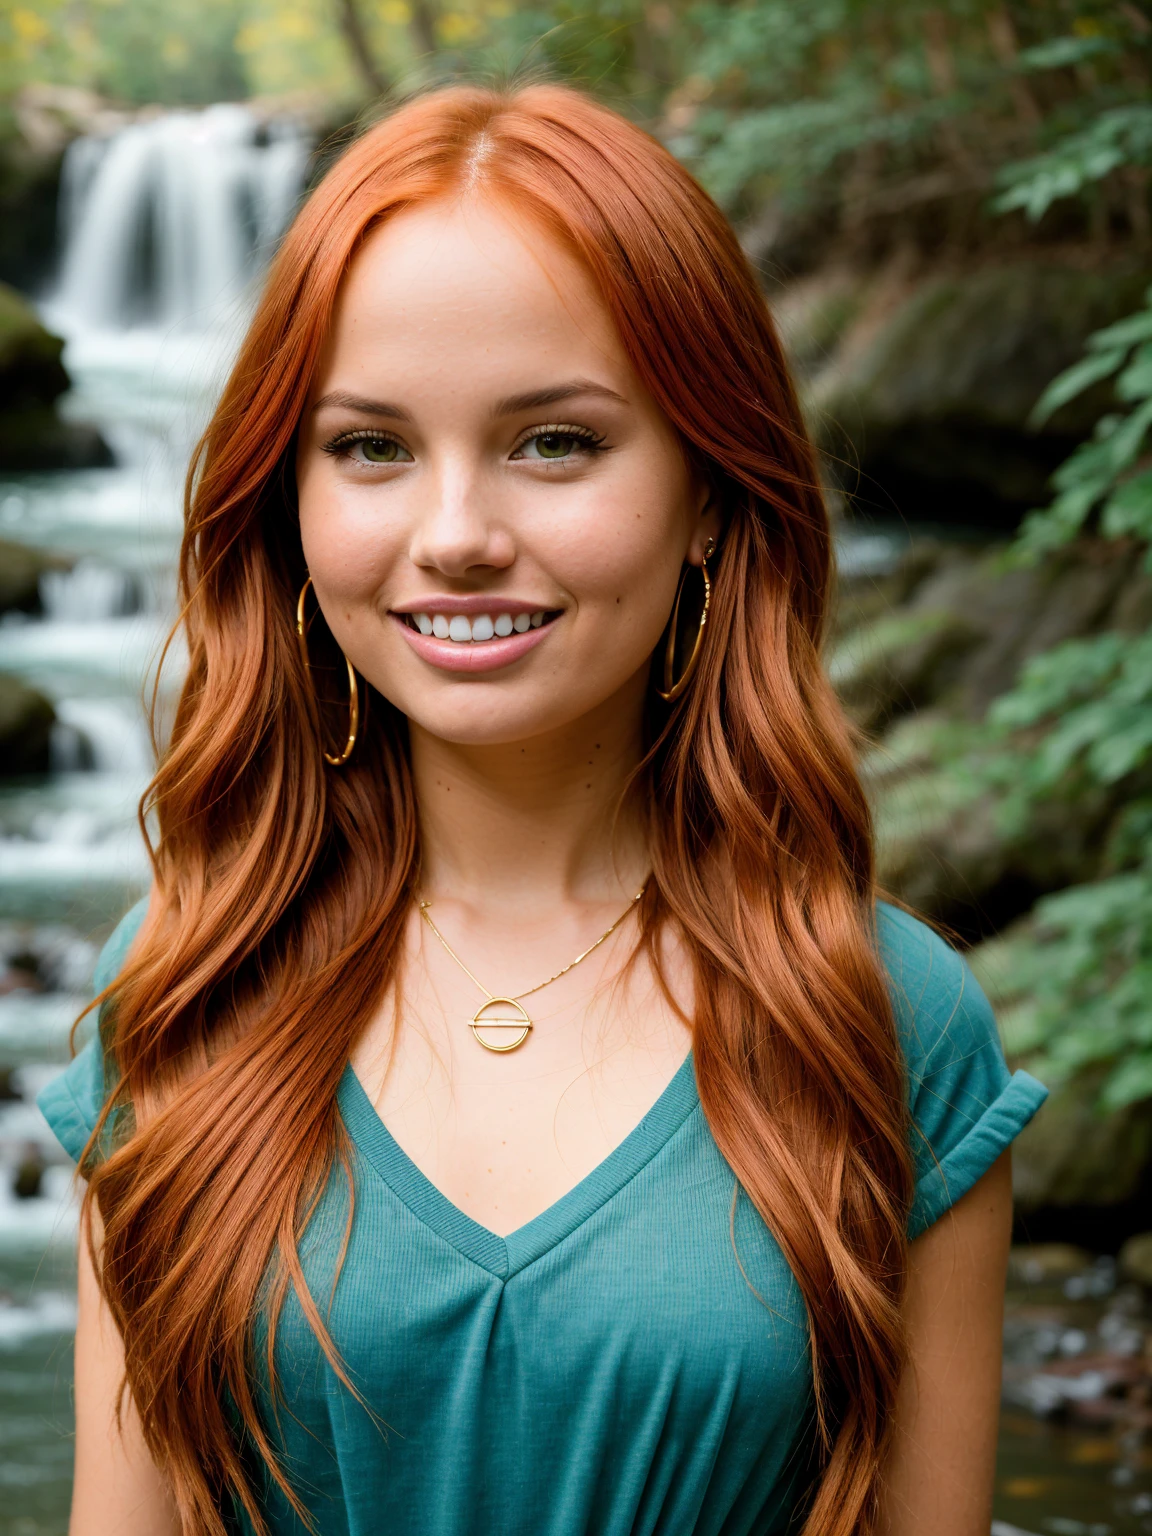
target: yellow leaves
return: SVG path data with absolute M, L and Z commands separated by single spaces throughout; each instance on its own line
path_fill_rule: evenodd
M 238 52 L 242 54 L 256 53 L 264 46 L 265 34 L 265 26 L 259 23 L 247 23 L 237 31 L 234 41 L 234 45 Z
M 302 9 L 292 8 L 278 8 L 273 15 L 250 21 L 241 26 L 236 35 L 234 46 L 242 55 L 256 55 L 285 43 L 307 43 L 316 39 L 318 30 L 315 17 Z
M 249 89 L 255 94 L 281 95 L 302 92 L 343 100 L 355 90 L 346 45 L 336 22 L 337 8 L 332 0 L 230 0 L 238 16 L 233 48 L 242 60 Z
M 449 47 L 458 46 L 475 38 L 481 30 L 481 23 L 477 17 L 459 12 L 450 12 L 441 16 L 438 29 L 439 35 L 444 44 Z
M 161 57 L 166 64 L 177 69 L 186 64 L 190 56 L 190 49 L 187 39 L 177 34 L 170 34 L 164 38 L 161 47 Z
M 37 47 L 46 41 L 50 34 L 50 27 L 41 15 L 29 8 L 19 8 L 12 11 L 10 19 L 12 30 L 18 43 L 29 49 Z
M 411 6 L 404 0 L 385 0 L 380 9 L 381 18 L 389 25 L 401 27 L 406 26 L 411 22 L 412 16 Z

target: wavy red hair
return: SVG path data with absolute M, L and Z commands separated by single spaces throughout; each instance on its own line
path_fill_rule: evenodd
M 193 468 L 179 576 L 190 663 L 167 749 L 144 805 L 156 817 L 154 908 L 130 962 L 112 989 L 103 1031 L 116 1091 L 82 1163 L 103 1222 L 100 1283 L 125 1340 L 126 1374 L 153 1456 L 171 1480 L 185 1533 L 222 1536 L 228 1497 L 241 1500 L 257 1532 L 266 1528 L 245 1467 L 253 1447 L 299 1510 L 254 1396 L 256 1318 L 266 1309 L 270 1372 L 279 1304 L 292 1284 L 334 1366 L 340 1362 L 302 1276 L 296 1246 L 321 1190 L 349 1153 L 335 1095 L 351 1046 L 393 979 L 421 856 L 403 719 L 376 694 L 355 755 L 343 771 L 325 769 L 319 749 L 324 724 L 296 648 L 292 614 L 304 571 L 291 477 L 293 439 L 344 276 L 366 232 L 401 207 L 456 195 L 490 196 L 563 241 L 592 273 L 636 370 L 722 498 L 727 523 L 702 663 L 687 696 L 670 710 L 653 703 L 650 750 L 636 784 L 649 821 L 653 876 L 641 910 L 644 943 L 674 923 L 696 970 L 695 1067 L 702 1104 L 718 1146 L 778 1241 L 806 1299 L 819 1421 L 805 1536 L 858 1536 L 873 1529 L 888 1423 L 903 1362 L 900 1315 L 911 1182 L 902 1066 L 887 987 L 876 949 L 870 826 L 849 732 L 819 663 L 831 573 L 830 533 L 813 457 L 766 302 L 724 216 L 672 156 L 633 125 L 569 88 L 535 86 L 509 93 L 459 87 L 417 98 L 368 132 L 327 173 L 291 227 Z

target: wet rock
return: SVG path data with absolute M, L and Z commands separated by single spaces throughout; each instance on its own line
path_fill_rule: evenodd
M 806 392 L 809 418 L 832 456 L 853 466 L 843 483 L 860 501 L 924 520 L 1011 527 L 1021 512 L 1047 500 L 1047 479 L 1075 443 L 1087 436 L 1110 399 L 1107 385 L 1086 393 L 1038 429 L 1029 424 L 1030 412 L 1051 378 L 1078 359 L 1089 333 L 1138 308 L 1149 274 L 1130 266 L 1109 270 L 1036 259 L 969 270 L 915 276 L 892 269 L 853 289 L 845 279 L 806 314 L 788 314 L 794 354 L 811 375 Z M 828 355 L 822 368 L 816 360 L 824 348 Z M 846 316 L 838 331 L 831 321 Z
M 51 405 L 68 387 L 69 379 L 62 363 L 63 342 L 44 328 L 27 302 L 11 288 L 0 285 L 0 411 L 11 412 Z
M 114 463 L 111 452 L 97 428 L 89 424 L 63 421 L 50 409 L 0 413 L 0 470 L 12 472 L 103 467 Z
M 15 1197 L 21 1200 L 38 1198 L 42 1192 L 43 1177 L 45 1170 L 44 1163 L 35 1149 L 30 1149 L 17 1165 L 12 1187 Z
M 1035 1286 L 1062 1282 L 1069 1277 L 1086 1271 L 1092 1265 L 1092 1256 L 1084 1249 L 1072 1244 L 1062 1243 L 1015 1245 L 1010 1253 L 1009 1270 L 1010 1283 Z
M 70 385 L 61 359 L 64 343 L 45 329 L 25 300 L 12 289 L 0 283 L 0 470 L 9 471 L 87 467 L 111 463 L 111 453 L 95 427 L 62 420 L 55 411 L 56 400 Z
M 1125 1243 L 1119 1254 L 1118 1263 L 1121 1273 L 1126 1277 L 1152 1290 L 1152 1232 L 1144 1232 L 1134 1236 Z
M 51 703 L 44 695 L 15 678 L 0 675 L 0 777 L 47 772 L 49 764 L 49 744 L 55 713 Z
M 16 542 L 0 539 L 0 614 L 14 610 L 36 614 L 41 609 L 40 579 L 47 571 L 68 570 L 70 562 L 61 557 Z

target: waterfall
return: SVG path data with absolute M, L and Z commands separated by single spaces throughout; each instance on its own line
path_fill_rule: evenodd
M 45 306 L 54 324 L 68 336 L 80 332 L 122 332 L 137 329 L 204 333 L 228 321 L 248 295 L 295 208 L 301 190 L 310 144 L 298 126 L 285 121 L 267 123 L 242 104 L 219 104 L 200 111 L 169 112 L 136 121 L 108 137 L 82 137 L 69 146 L 63 171 L 61 219 L 65 245 L 59 288 Z

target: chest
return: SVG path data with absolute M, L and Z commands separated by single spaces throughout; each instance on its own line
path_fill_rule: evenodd
M 485 998 L 433 949 L 426 965 L 413 969 L 400 997 L 390 999 L 353 1050 L 351 1061 L 365 1092 L 396 1143 L 453 1205 L 493 1232 L 510 1234 L 553 1205 L 617 1149 L 657 1101 L 687 1057 L 691 1034 L 643 967 L 604 986 L 592 964 L 522 1004 L 531 1027 L 516 1050 L 492 1051 L 482 1041 L 502 1044 L 519 1033 L 472 1027 Z
M 408 1513 L 412 1532 L 655 1532 L 767 1530 L 761 1519 L 808 1413 L 811 1391 L 804 1307 L 778 1247 L 743 1197 L 714 1144 L 695 1098 L 690 1072 L 680 1072 L 650 1113 L 601 1166 L 528 1224 L 503 1238 L 474 1222 L 426 1181 L 347 1081 L 341 1104 L 355 1143 L 354 1220 L 340 1280 L 331 1288 L 347 1204 L 331 1191 L 304 1243 L 304 1264 L 313 1296 L 334 1298 L 329 1316 L 334 1342 L 363 1401 L 348 1395 L 319 1351 L 297 1304 L 290 1300 L 278 1333 L 277 1362 L 290 1413 L 281 1417 L 288 1450 L 355 1529 L 361 1502 L 367 1529 L 382 1497 Z

